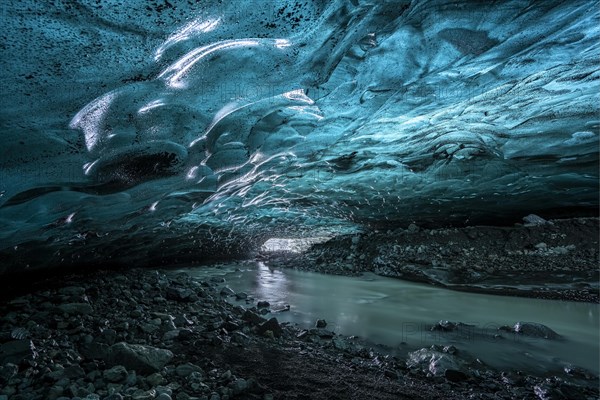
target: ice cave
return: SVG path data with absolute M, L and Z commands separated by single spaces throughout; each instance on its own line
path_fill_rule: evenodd
M 597 399 L 600 394 L 600 291 L 599 248 L 600 166 L 600 1 L 586 0 L 2 0 L 1 5 L 0 78 L 0 400 L 60 400 L 541 399 Z

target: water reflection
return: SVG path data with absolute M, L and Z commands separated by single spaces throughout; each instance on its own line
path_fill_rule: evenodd
M 283 303 L 289 290 L 288 286 L 290 283 L 283 272 L 270 268 L 262 262 L 257 262 L 257 272 L 254 281 L 252 292 L 255 298 L 264 299 L 270 299 L 270 303 Z
M 457 292 L 371 275 L 356 278 L 333 276 L 289 270 L 276 270 L 260 262 L 256 264 L 247 264 L 239 271 L 233 265 L 225 276 L 229 287 L 236 291 L 245 291 L 256 300 L 268 300 L 274 309 L 290 303 L 291 311 L 275 314 L 279 320 L 296 323 L 304 327 L 312 327 L 318 317 L 328 320 L 328 328 L 340 333 L 359 336 L 406 351 L 435 344 L 454 344 L 457 348 L 469 351 L 490 365 L 501 368 L 506 367 L 540 371 L 555 371 L 569 362 L 598 373 L 599 331 L 599 305 L 593 304 L 519 298 Z M 519 321 L 530 321 L 544 324 L 559 333 L 565 340 L 551 340 L 524 337 L 505 333 L 500 338 L 496 335 L 501 325 L 512 325 Z M 442 319 L 470 324 L 452 332 L 430 331 L 430 327 Z M 198 276 L 208 273 L 206 269 L 196 269 Z

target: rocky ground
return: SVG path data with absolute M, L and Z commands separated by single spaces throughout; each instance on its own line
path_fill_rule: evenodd
M 318 320 L 312 330 L 278 322 L 276 313 L 269 309 L 268 299 L 248 299 L 246 308 L 227 302 L 227 298 L 245 298 L 245 293 L 232 293 L 221 276 L 200 281 L 183 274 L 145 269 L 132 269 L 125 271 L 97 271 L 82 275 L 69 275 L 34 284 L 25 292 L 5 298 L 0 307 L 0 400 L 59 399 L 154 400 L 301 399 L 535 399 L 598 399 L 598 377 L 576 367 L 568 367 L 557 376 L 537 377 L 514 371 L 495 371 L 451 346 L 435 346 L 414 351 L 404 359 L 393 357 L 384 348 L 372 346 L 356 338 L 342 336 L 328 330 L 326 321 Z M 553 332 L 542 326 L 514 326 L 514 334 L 543 335 L 550 341 Z M 456 329 L 452 323 L 440 323 L 431 329 Z
M 343 275 L 355 275 L 367 270 L 380 275 L 427 283 L 452 289 L 518 296 L 591 302 L 599 302 L 599 218 L 577 218 L 547 221 L 534 215 L 524 217 L 524 223 L 506 227 L 484 226 L 438 229 L 424 229 L 412 224 L 408 228 L 383 231 L 374 230 L 360 235 L 337 237 L 327 242 L 315 245 L 307 252 L 300 255 L 271 253 L 258 255 L 274 266 L 294 268 Z

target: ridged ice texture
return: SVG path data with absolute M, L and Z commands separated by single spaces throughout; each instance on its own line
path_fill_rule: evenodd
M 358 229 L 365 223 L 488 219 L 565 207 L 598 207 L 600 6 L 593 1 L 496 2 L 416 1 L 212 1 L 55 1 L 53 7 L 38 1 L 4 1 L 1 5 L 2 37 L 0 66 L 2 85 L 0 185 L 0 247 L 9 264 L 29 264 L 30 253 L 40 251 L 46 263 L 69 262 L 82 257 L 137 259 L 195 251 L 211 242 L 216 251 L 234 251 L 267 236 L 301 234 L 314 236 Z

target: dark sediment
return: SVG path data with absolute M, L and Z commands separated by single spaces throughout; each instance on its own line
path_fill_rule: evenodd
M 393 230 L 368 232 L 363 234 L 334 238 L 327 242 L 315 245 L 304 254 L 261 254 L 271 265 L 343 275 L 357 275 L 366 270 L 384 276 L 431 284 L 457 290 L 506 295 L 590 302 L 599 302 L 599 218 L 576 218 L 507 227 L 481 226 L 440 229 L 422 229 L 415 225 Z

